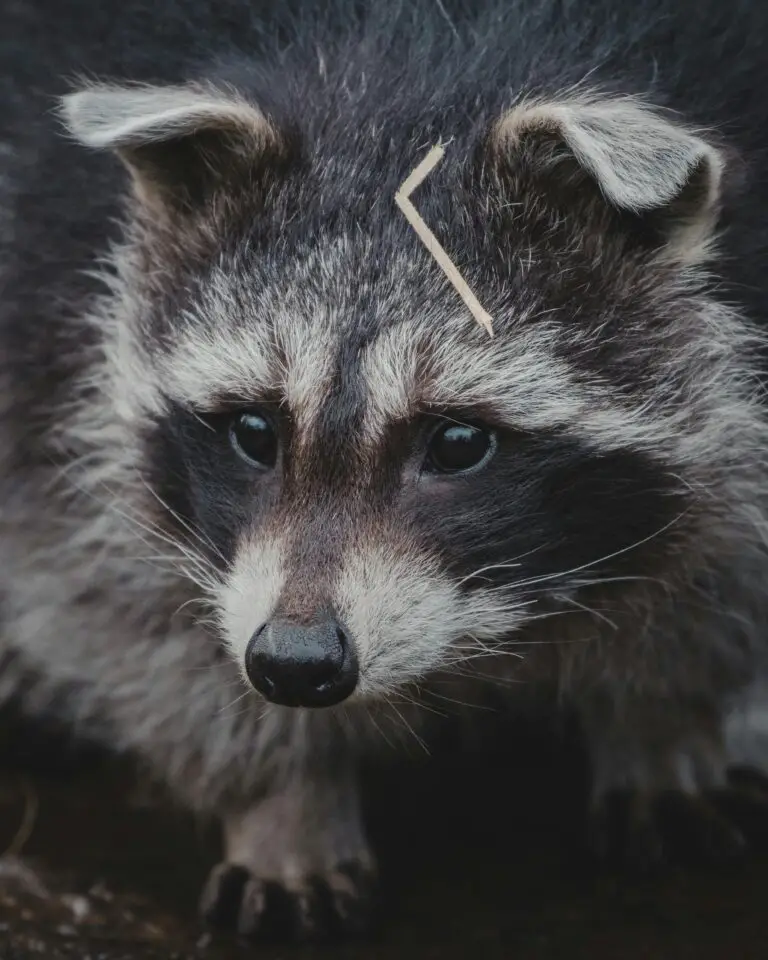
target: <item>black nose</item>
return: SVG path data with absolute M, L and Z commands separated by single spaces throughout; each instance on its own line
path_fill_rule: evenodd
M 250 640 L 245 657 L 246 672 L 252 684 L 265 698 L 274 703 L 294 707 L 328 707 L 343 701 L 353 692 L 358 678 L 358 669 L 352 645 L 341 626 L 331 618 L 309 625 L 279 620 L 271 621 L 259 629 Z

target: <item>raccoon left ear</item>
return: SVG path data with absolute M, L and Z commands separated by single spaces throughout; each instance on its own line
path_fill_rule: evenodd
M 279 140 L 276 131 L 260 111 L 235 92 L 201 84 L 159 87 L 141 85 L 119 86 L 97 84 L 63 97 L 62 110 L 66 125 L 77 140 L 90 147 L 112 150 L 118 154 L 132 173 L 139 198 L 154 205 L 194 206 L 236 168 L 236 163 L 256 161 L 269 146 L 276 146 Z
M 659 213 L 670 251 L 682 258 L 695 257 L 712 231 L 718 211 L 724 162 L 721 152 L 697 134 L 665 117 L 635 98 L 524 103 L 510 110 L 497 125 L 494 137 L 496 145 L 508 155 L 518 152 L 552 177 L 567 176 L 560 162 L 569 154 L 584 174 L 593 180 L 606 200 L 619 210 L 638 214 Z M 543 147 L 543 152 L 529 152 L 531 145 Z

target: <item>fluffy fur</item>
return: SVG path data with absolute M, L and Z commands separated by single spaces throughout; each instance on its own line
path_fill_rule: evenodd
M 768 116 L 760 75 L 768 12 L 758 3 L 571 1 L 230 4 L 183 0 L 156 8 L 131 0 L 112 8 L 82 0 L 34 0 L 11 7 L 0 40 L 0 444 L 3 692 L 143 758 L 185 803 L 223 818 L 227 851 L 203 898 L 208 916 L 256 935 L 287 915 L 304 936 L 363 925 L 374 867 L 361 826 L 354 777 L 355 760 L 395 724 L 428 736 L 432 693 L 448 680 L 469 700 L 510 675 L 576 705 L 592 752 L 596 811 L 616 788 L 639 792 L 646 820 L 655 794 L 674 788 L 694 799 L 725 785 L 729 763 L 764 759 L 764 714 L 768 423 L 762 399 L 766 181 L 760 178 Z M 327 608 L 346 624 L 361 667 L 357 692 L 339 708 L 315 712 L 266 705 L 248 688 L 243 659 L 251 634 L 273 615 L 305 623 Z M 446 160 L 417 192 L 417 206 L 495 321 L 493 341 L 479 328 L 392 202 L 401 180 L 436 141 L 448 142 Z M 487 423 L 497 430 L 499 449 L 483 470 L 455 478 L 423 472 L 430 431 L 441 417 Z M 226 429 L 232 410 L 265 407 L 278 425 L 280 452 L 273 471 L 255 471 L 233 452 Z M 724 844 L 740 837 L 702 803 L 698 810 Z M 55 101 L 83 71 L 99 81 L 80 81 L 57 117 Z M 290 895 L 291 911 L 274 909 L 275 885 Z

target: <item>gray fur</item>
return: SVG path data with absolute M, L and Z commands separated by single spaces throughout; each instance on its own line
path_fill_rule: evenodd
M 116 151 L 132 170 L 132 185 L 114 174 L 98 197 L 70 208 L 43 286 L 36 278 L 46 216 L 25 214 L 31 190 L 23 174 L 36 135 L 72 179 L 108 160 L 67 142 L 40 119 L 18 129 L 6 186 L 0 170 L 0 215 L 29 240 L 4 246 L 0 376 L 2 634 L 1 696 L 23 695 L 27 710 L 57 713 L 76 729 L 138 756 L 187 805 L 224 821 L 227 862 L 247 870 L 238 924 L 258 933 L 267 882 L 281 883 L 295 898 L 305 933 L 308 878 L 320 872 L 343 914 L 350 862 L 367 879 L 351 881 L 355 900 L 375 871 L 361 822 L 354 772 L 358 757 L 398 734 L 426 739 L 436 721 L 429 697 L 447 680 L 463 702 L 484 697 L 483 674 L 555 693 L 580 711 L 595 768 L 594 803 L 616 788 L 698 794 L 724 785 L 730 762 L 765 759 L 748 734 L 762 731 L 768 609 L 768 420 L 762 397 L 760 303 L 723 296 L 709 272 L 721 268 L 717 215 L 725 208 L 764 288 L 760 237 L 746 203 L 729 198 L 735 150 L 693 117 L 662 113 L 644 104 L 661 92 L 613 63 L 619 95 L 604 92 L 583 49 L 544 83 L 500 72 L 512 55 L 499 41 L 501 10 L 489 2 L 471 23 L 406 10 L 391 36 L 415 76 L 387 80 L 393 60 L 376 23 L 317 24 L 320 66 L 303 55 L 301 17 L 295 46 L 242 60 L 225 54 L 204 72 L 186 63 L 168 85 L 91 86 L 63 101 L 71 133 L 86 146 Z M 351 700 L 329 711 L 289 710 L 263 702 L 246 683 L 245 654 L 251 635 L 277 611 L 302 621 L 328 608 L 344 622 L 355 644 L 361 679 Z M 491 421 L 508 440 L 508 472 L 487 489 L 424 475 L 422 418 L 459 409 Z M 422 188 L 417 203 L 494 319 L 494 340 L 484 336 L 393 206 L 394 188 L 437 139 L 450 141 L 446 161 Z M 232 406 L 274 405 L 289 437 L 270 476 L 251 474 L 216 439 L 216 418 Z M 89 237 L 75 271 L 64 255 L 82 232 Z M 219 868 L 207 890 L 214 907 L 229 873 Z M 30 335 L 39 288 L 44 327 Z

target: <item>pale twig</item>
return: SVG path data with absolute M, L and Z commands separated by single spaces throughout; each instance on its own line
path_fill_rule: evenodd
M 395 202 L 428 250 L 459 294 L 478 323 L 493 337 L 492 317 L 482 306 L 444 249 L 411 202 L 410 197 L 443 158 L 444 148 L 438 145 L 433 147 L 425 157 L 412 171 L 395 194 Z

